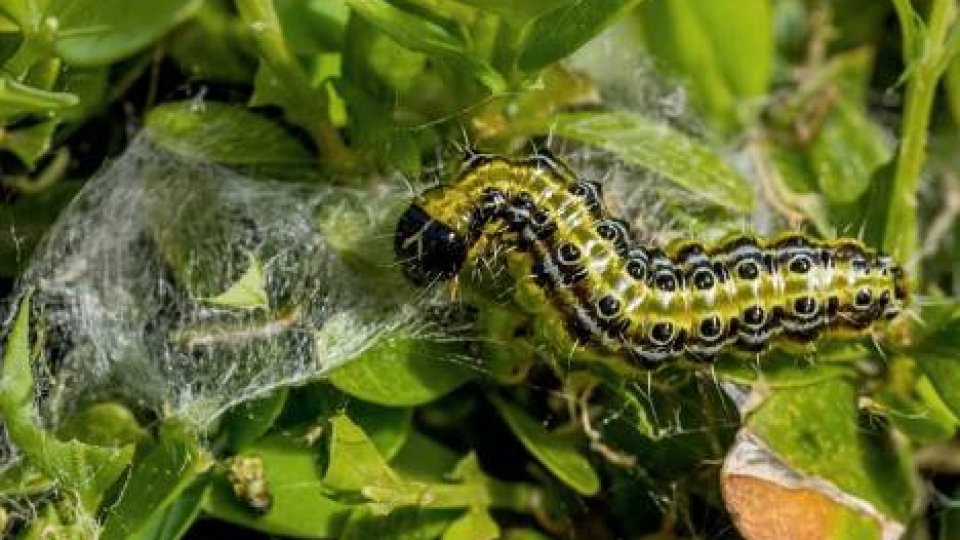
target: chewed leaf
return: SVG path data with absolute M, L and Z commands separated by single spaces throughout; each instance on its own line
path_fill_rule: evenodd
M 666 125 L 633 113 L 610 111 L 602 112 L 564 113 L 556 116 L 551 123 L 541 126 L 544 132 L 551 131 L 558 136 L 572 139 L 612 151 L 629 163 L 655 172 L 688 191 L 714 203 L 739 212 L 749 212 L 753 205 L 753 187 L 745 178 L 728 166 L 718 154 L 702 143 L 688 137 Z
M 520 440 L 528 451 L 540 460 L 542 464 L 567 485 L 583 495 L 593 495 L 600 489 L 599 477 L 587 458 L 571 443 L 551 433 L 519 408 L 499 398 L 493 398 L 493 403 L 512 431 Z
M 852 508 L 843 505 L 812 488 L 788 487 L 760 477 L 743 474 L 726 474 L 722 480 L 724 501 L 734 520 L 740 533 L 748 540 L 777 540 L 787 537 L 796 540 L 879 540 L 883 539 L 880 524 Z
M 345 416 L 339 415 L 330 421 L 332 433 L 328 451 L 329 457 L 327 469 L 323 477 L 324 484 L 334 490 L 360 492 L 368 488 L 388 489 L 401 487 L 404 482 L 390 468 L 362 429 Z
M 265 286 L 262 264 L 253 254 L 249 254 L 249 266 L 240 279 L 223 292 L 213 297 L 203 300 L 207 303 L 230 308 L 245 309 L 269 309 L 269 300 Z
M 839 496 L 853 502 L 856 508 L 871 508 L 872 517 L 892 526 L 903 526 L 908 520 L 916 500 L 915 484 L 906 457 L 887 431 L 860 421 L 858 417 L 856 389 L 850 382 L 842 379 L 831 379 L 815 385 L 777 390 L 749 417 L 747 424 L 749 431 L 790 469 L 800 475 L 820 479 L 830 484 Z

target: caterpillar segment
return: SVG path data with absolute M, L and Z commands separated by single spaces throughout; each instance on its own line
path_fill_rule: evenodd
M 724 350 L 760 353 L 777 341 L 811 343 L 823 336 L 854 336 L 902 313 L 908 301 L 906 276 L 895 262 L 852 239 L 822 240 L 791 232 L 767 240 L 743 234 L 709 246 L 687 240 L 665 250 L 632 241 L 627 223 L 611 216 L 603 205 L 601 184 L 577 178 L 565 165 L 546 155 L 520 159 L 474 154 L 453 183 L 429 189 L 416 199 L 398 221 L 394 248 L 407 276 L 417 284 L 450 280 L 477 256 L 477 245 L 505 247 L 505 268 L 513 282 L 513 302 L 531 316 L 539 333 L 561 354 L 576 350 L 578 357 L 625 360 L 631 365 L 649 369 L 683 356 L 695 361 L 709 361 Z

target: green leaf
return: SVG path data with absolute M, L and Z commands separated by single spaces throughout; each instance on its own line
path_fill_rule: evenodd
M 554 537 L 548 536 L 538 531 L 531 529 L 510 528 L 503 537 L 503 540 L 553 540 Z
M 177 28 L 169 40 L 165 41 L 165 46 L 169 47 L 169 55 L 180 67 L 183 72 L 201 80 L 248 85 L 257 64 L 247 51 L 246 34 L 248 27 L 232 14 L 228 2 L 218 1 L 204 1 L 195 16 Z
M 392 459 L 403 448 L 412 428 L 413 409 L 407 408 L 385 407 L 360 401 L 352 401 L 345 406 L 347 416 L 357 423 L 369 437 L 380 455 L 386 460 Z
M 20 301 L 13 325 L 7 337 L 4 349 L 2 372 L 0 370 L 0 409 L 11 428 L 21 421 L 32 423 L 34 391 L 34 384 L 30 361 L 29 321 L 31 295 L 26 293 Z
M 391 462 L 391 466 L 396 470 L 407 477 L 425 481 L 441 481 L 456 465 L 459 459 L 458 455 L 444 445 L 412 428 L 405 442 Z
M 773 388 L 803 386 L 814 384 L 835 378 L 856 375 L 856 369 L 852 362 L 831 361 L 823 356 L 829 354 L 829 349 L 818 352 L 818 360 L 811 363 L 808 359 L 780 350 L 773 350 L 757 364 L 738 356 L 727 356 L 720 359 L 715 365 L 715 370 L 720 377 L 740 384 L 749 385 L 759 384 Z M 861 358 L 868 354 L 862 347 L 852 346 L 841 347 L 840 352 L 850 354 L 850 360 Z
M 915 64 L 919 61 L 926 35 L 926 31 L 923 20 L 913 8 L 909 0 L 892 0 L 899 21 L 900 29 L 903 35 L 902 44 L 902 56 L 905 66 L 904 72 L 901 78 L 900 83 L 916 68 Z
M 50 149 L 53 136 L 58 124 L 57 120 L 47 120 L 26 127 L 10 130 L 0 141 L 0 148 L 8 150 L 15 155 L 31 170 L 35 168 L 38 162 Z
M 884 414 L 898 430 L 915 442 L 924 443 L 948 440 L 953 436 L 958 425 L 958 419 L 942 401 L 927 377 L 919 377 L 913 395 L 888 388 L 875 396 L 880 413 Z
M 41 192 L 27 197 L 21 197 L 10 203 L 4 203 L 3 212 L 0 212 L 0 230 L 15 230 L 17 235 L 0 235 L 0 275 L 13 276 L 22 271 L 34 248 L 46 231 L 63 209 L 75 196 L 80 186 L 74 182 L 61 182 L 47 188 Z
M 568 56 L 613 23 L 631 8 L 638 4 L 640 0 L 577 0 L 540 16 L 526 29 L 518 64 L 519 69 L 529 73 L 537 71 L 552 63 Z
M 331 373 L 330 382 L 343 392 L 370 402 L 390 406 L 413 406 L 430 402 L 450 392 L 475 376 L 475 372 L 457 361 L 462 353 L 457 343 L 441 343 L 406 337 L 395 337 L 382 340 L 360 356 Z
M 960 538 L 960 507 L 957 503 L 960 499 L 960 488 L 955 488 L 952 494 L 950 503 L 948 507 L 942 510 L 938 520 L 940 527 L 939 540 L 952 540 L 956 538 Z
M 0 471 L 0 497 L 12 497 L 25 495 L 39 495 L 55 487 L 54 481 L 46 476 L 35 467 L 21 459 L 14 464 L 6 465 Z
M 515 0 L 455 0 L 459 3 L 471 6 L 478 10 L 497 14 L 507 23 L 513 26 L 519 26 L 533 18 L 541 15 L 545 12 L 555 10 L 564 5 L 572 2 L 574 0 L 540 0 L 532 2 L 519 2 Z
M 97 113 L 106 106 L 111 85 L 109 68 L 104 67 L 91 69 L 71 69 L 64 74 L 62 85 L 77 97 L 77 104 L 58 112 L 58 119 L 63 122 L 78 123 L 86 120 Z
M 442 27 L 429 21 L 397 8 L 383 0 L 348 0 L 349 6 L 358 14 L 381 31 L 405 47 L 447 61 L 452 68 L 464 71 L 474 77 L 493 92 L 505 91 L 506 83 L 502 76 L 484 61 L 471 54 L 462 42 Z
M 841 101 L 830 116 L 825 121 L 811 147 L 811 161 L 816 170 L 816 176 L 819 182 L 821 193 L 834 204 L 854 203 L 867 190 L 872 172 L 892 158 L 891 150 L 886 146 L 883 135 L 878 127 L 871 122 L 860 105 L 845 101 Z
M 958 362 L 960 347 L 960 317 L 944 323 L 940 326 L 939 330 L 928 336 L 907 353 L 915 360 L 943 401 L 957 417 L 960 417 L 960 371 Z
M 146 118 L 146 127 L 152 137 L 165 146 L 184 155 L 231 165 L 305 164 L 313 161 L 312 156 L 300 143 L 277 124 L 243 108 L 214 102 L 183 101 L 163 104 L 152 109 Z
M 954 125 L 960 126 L 960 54 L 956 54 L 953 58 L 946 70 L 944 74 L 944 82 L 945 96 L 954 121 Z
M 660 60 L 662 65 L 681 76 L 690 84 L 696 102 L 700 103 L 712 117 L 724 126 L 737 125 L 740 116 L 737 110 L 740 99 L 759 97 L 767 91 L 773 67 L 774 47 L 772 16 L 769 0 L 742 0 L 735 4 L 723 2 L 688 2 L 665 0 L 651 0 L 640 8 L 639 15 L 648 49 Z
M 201 4 L 201 0 L 157 0 L 146 2 L 130 2 L 126 0 L 51 0 L 47 8 L 44 23 L 52 36 L 57 54 L 70 63 L 78 65 L 105 65 L 129 56 L 150 44 L 178 24 L 191 16 Z
M 73 94 L 65 92 L 56 92 L 35 88 L 19 82 L 0 72 L 0 118 L 9 117 L 16 115 L 40 113 L 57 110 L 73 106 L 78 103 L 78 98 Z
M 176 540 L 184 536 L 198 516 L 201 510 L 201 503 L 209 484 L 201 478 L 184 491 L 168 506 L 160 512 L 155 512 L 143 525 L 138 531 L 124 540 Z
M 469 509 L 466 513 L 447 528 L 442 537 L 442 540 L 493 540 L 500 537 L 501 533 L 499 527 L 486 509 L 480 507 Z
M 612 151 L 631 164 L 640 166 L 662 175 L 668 180 L 706 200 L 739 212 L 749 212 L 753 205 L 753 186 L 744 178 L 728 166 L 719 155 L 702 143 L 688 137 L 664 124 L 633 113 L 612 111 L 557 114 L 552 123 L 537 127 L 541 133 L 553 132 L 558 136 L 576 140 Z
M 255 513 L 236 497 L 224 474 L 216 474 L 202 507 L 206 513 L 218 519 L 269 534 L 303 538 L 331 538 L 339 535 L 351 507 L 326 496 L 327 491 L 321 480 L 317 466 L 318 450 L 305 438 L 278 433 L 269 435 L 247 446 L 244 451 L 245 455 L 258 456 L 262 462 L 272 503 L 270 510 L 263 514 Z
M 25 294 L 20 302 L 15 321 L 5 344 L 2 369 L 0 373 L 0 414 L 4 418 L 7 434 L 25 458 L 47 477 L 55 481 L 65 489 L 77 494 L 86 512 L 92 512 L 96 509 L 106 490 L 117 480 L 132 458 L 133 447 L 107 448 L 92 446 L 76 441 L 63 442 L 35 424 L 34 398 L 35 394 L 29 340 L 30 294 Z
M 220 432 L 224 434 L 227 446 L 235 452 L 242 450 L 248 445 L 256 441 L 268 432 L 281 413 L 286 402 L 288 391 L 288 387 L 282 387 L 265 396 L 254 400 L 245 402 L 231 409 L 225 416 L 221 423 Z
M 441 533 L 457 516 L 456 511 L 442 510 L 426 510 L 414 508 L 401 508 L 384 515 L 378 513 L 366 505 L 353 510 L 345 526 L 340 540 L 431 540 L 437 538 Z
M 209 304 L 238 309 L 269 309 L 269 301 L 261 262 L 251 253 L 248 254 L 249 264 L 248 268 L 237 281 L 230 286 L 226 291 L 212 297 L 201 300 Z
M 887 246 L 886 234 L 887 224 L 890 218 L 891 206 L 891 201 L 894 197 L 894 177 L 896 161 L 891 160 L 876 169 L 871 176 L 868 188 L 857 205 L 860 210 L 852 216 L 851 224 L 857 224 L 862 230 L 862 239 L 867 245 L 878 246 Z
M 274 0 L 277 12 L 283 30 L 291 49 L 295 54 L 303 56 L 342 49 L 346 24 L 349 16 L 349 9 L 346 0 Z
M 841 379 L 832 379 L 816 385 L 777 390 L 749 418 L 747 426 L 791 468 L 803 474 L 821 478 L 838 487 L 843 493 L 870 503 L 883 515 L 903 524 L 907 523 L 916 502 L 916 494 L 912 468 L 908 459 L 885 430 L 860 421 L 858 417 L 856 388 L 849 382 Z
M 492 506 L 522 512 L 529 510 L 532 497 L 540 504 L 549 504 L 548 497 L 531 486 L 520 484 L 509 484 L 485 477 L 477 468 L 470 474 L 461 474 L 459 483 L 420 482 L 403 476 L 387 464 L 373 443 L 360 427 L 344 415 L 339 415 L 330 420 L 331 430 L 327 448 L 327 468 L 323 478 L 326 486 L 347 496 L 361 496 L 375 512 L 386 514 L 403 507 L 416 507 L 426 509 L 470 508 L 480 506 Z
M 582 454 L 575 445 L 546 430 L 540 423 L 530 417 L 518 407 L 500 398 L 491 396 L 491 400 L 512 431 L 528 451 L 559 479 L 579 493 L 588 496 L 594 495 L 599 491 L 600 485 L 599 477 L 587 458 Z
M 16 24 L 5 18 L 0 12 L 0 65 L 5 64 L 17 51 L 23 42 L 24 37 L 22 32 Z
M 387 464 L 375 446 L 359 426 L 343 415 L 338 415 L 330 420 L 332 434 L 329 441 L 327 469 L 323 477 L 324 484 L 335 490 L 351 492 L 360 492 L 366 489 L 375 487 L 379 489 L 397 489 L 403 487 L 404 482 Z
M 91 404 L 68 418 L 56 434 L 63 440 L 75 439 L 87 444 L 99 446 L 120 446 L 126 444 L 137 444 L 147 437 L 147 433 L 139 424 L 129 408 L 117 402 L 104 402 Z
M 177 418 L 170 418 L 164 421 L 157 445 L 139 461 L 135 463 L 117 502 L 105 519 L 101 540 L 125 540 L 132 534 L 143 534 L 149 537 L 145 531 L 158 527 L 165 519 L 164 514 L 186 490 L 195 484 L 212 463 L 210 458 L 199 445 L 198 434 Z

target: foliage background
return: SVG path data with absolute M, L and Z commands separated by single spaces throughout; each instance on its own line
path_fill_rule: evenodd
M 585 372 L 551 369 L 516 331 L 518 322 L 496 306 L 482 305 L 475 333 L 489 348 L 391 337 L 325 379 L 278 390 L 201 427 L 167 411 L 92 398 L 52 425 L 36 415 L 36 395 L 26 308 L 11 322 L 0 380 L 4 438 L 19 450 L 0 475 L 0 529 L 15 537 L 202 538 L 224 535 L 363 538 L 771 538 L 877 538 L 893 530 L 910 538 L 958 538 L 960 519 L 957 509 L 960 314 L 957 310 L 960 191 L 960 70 L 957 5 L 949 0 L 916 1 L 741 0 L 734 2 L 575 0 L 520 2 L 497 0 L 221 0 L 5 0 L 0 7 L 0 277 L 8 293 L 46 229 L 106 159 L 120 155 L 142 128 L 170 154 L 228 167 L 248 177 L 358 188 L 446 172 L 464 136 L 485 150 L 521 154 L 547 138 L 589 163 L 642 171 L 640 213 L 655 199 L 660 227 L 706 237 L 749 222 L 761 231 L 797 226 L 817 235 L 858 234 L 910 264 L 917 292 L 916 319 L 891 328 L 879 351 L 871 346 L 826 348 L 813 365 L 784 353 L 755 368 L 730 359 L 708 374 L 666 369 L 642 384 Z M 744 433 L 753 434 L 782 459 L 778 471 L 825 482 L 780 489 L 719 468 L 743 444 Z M 261 459 L 273 506 L 262 516 L 228 485 L 235 456 Z M 736 382 L 766 399 L 744 415 L 716 381 Z M 479 357 L 481 370 L 436 360 L 443 355 Z M 716 203 L 691 209 L 689 197 L 706 193 Z M 253 277 L 214 276 L 223 285 Z

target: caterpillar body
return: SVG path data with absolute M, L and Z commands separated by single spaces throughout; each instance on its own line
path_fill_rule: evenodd
M 878 254 L 855 239 L 819 240 L 793 232 L 765 240 L 743 234 L 710 247 L 694 241 L 680 242 L 667 251 L 632 241 L 627 223 L 611 216 L 603 203 L 600 183 L 579 178 L 558 160 L 544 154 L 520 159 L 471 153 L 455 182 L 429 189 L 416 198 L 400 218 L 395 233 L 395 253 L 409 279 L 418 284 L 447 280 L 457 276 L 482 244 L 507 246 L 505 266 L 515 283 L 513 301 L 531 316 L 539 332 L 559 351 L 580 351 L 587 357 L 626 361 L 633 366 L 648 369 L 684 355 L 695 361 L 709 361 L 724 350 L 761 352 L 775 339 L 809 343 L 822 336 L 860 333 L 903 312 L 909 298 L 905 272 L 888 257 Z

